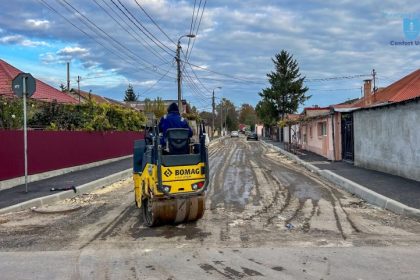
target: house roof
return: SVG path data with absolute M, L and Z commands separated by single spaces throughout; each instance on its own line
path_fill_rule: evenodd
M 145 100 L 141 100 L 143 101 L 126 101 L 125 104 L 126 104 L 130 107 L 141 111 L 144 111 L 145 104 Z M 164 104 L 165 107 L 169 106 L 170 104 L 175 103 L 177 104 L 178 101 L 176 100 L 162 100 Z M 182 103 L 184 112 L 188 109 L 186 109 L 187 105 L 187 101 L 184 99 L 181 100 Z M 148 100 L 152 102 L 155 100 Z
M 62 92 L 47 84 L 38 79 L 35 79 L 36 83 L 36 90 L 31 98 L 49 102 L 55 101 L 59 103 L 78 103 L 75 99 Z M 0 60 L 0 95 L 3 95 L 13 97 L 14 95 L 12 88 L 12 81 L 18 74 L 23 72 L 1 59 Z
M 364 97 L 353 103 L 351 107 L 367 107 L 366 103 L 371 105 L 368 106 L 375 106 L 380 104 L 400 102 L 418 97 L 420 94 L 420 69 L 417 70 L 388 86 L 379 90 L 374 94 L 369 95 L 368 98 Z
M 297 120 L 301 118 L 303 116 L 300 114 L 287 114 L 286 117 L 287 119 L 292 120 Z
M 325 110 L 330 110 L 330 108 L 328 107 L 308 107 L 304 108 L 305 111 L 312 110 L 322 110 L 320 111 Z
M 90 94 L 90 99 L 95 102 L 99 104 L 106 103 L 111 103 L 107 99 L 101 96 L 90 92 L 91 93 L 81 90 L 80 91 L 80 95 L 83 99 L 88 100 Z M 74 93 L 75 94 L 77 95 L 78 94 L 78 90 L 76 90 L 72 89 Z
M 127 104 L 121 101 L 115 100 L 111 98 L 105 97 L 104 97 L 106 100 L 113 104 L 121 106 L 128 108 L 130 108 L 132 107 Z

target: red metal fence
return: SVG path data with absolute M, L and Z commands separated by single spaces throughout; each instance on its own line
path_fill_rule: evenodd
M 137 132 L 90 132 L 68 131 L 28 131 L 28 174 L 35 174 L 53 170 L 85 164 L 132 154 L 134 140 L 143 139 L 143 133 Z M 24 175 L 23 131 L 0 131 L 0 180 L 4 180 L 22 176 Z

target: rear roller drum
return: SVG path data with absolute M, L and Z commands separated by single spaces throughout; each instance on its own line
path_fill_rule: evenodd
M 150 227 L 162 224 L 175 224 L 194 221 L 203 218 L 205 207 L 205 199 L 203 194 L 202 196 L 198 196 L 189 198 L 163 199 L 145 199 L 143 202 L 143 216 L 145 225 Z
M 205 200 L 204 196 L 197 196 L 195 197 L 188 198 L 182 199 L 176 199 L 177 207 L 176 215 L 174 223 L 180 223 L 196 221 L 196 220 L 201 219 L 204 214 L 205 206 Z

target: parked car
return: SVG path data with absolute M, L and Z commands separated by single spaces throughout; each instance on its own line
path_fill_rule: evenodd
M 258 137 L 257 133 L 253 132 L 254 133 L 250 133 L 247 137 L 247 140 L 254 140 L 258 141 Z
M 231 137 L 239 137 L 239 135 L 238 131 L 232 131 L 231 133 Z

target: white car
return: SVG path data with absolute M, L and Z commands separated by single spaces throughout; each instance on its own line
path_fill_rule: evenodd
M 237 131 L 232 131 L 231 133 L 231 137 L 239 137 L 239 132 Z

